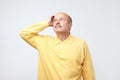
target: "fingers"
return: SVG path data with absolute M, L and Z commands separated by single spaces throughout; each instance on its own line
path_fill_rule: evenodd
M 54 16 L 51 16 L 49 20 L 49 26 L 53 26 Z
M 54 18 L 54 16 L 51 16 L 50 21 L 53 22 Z

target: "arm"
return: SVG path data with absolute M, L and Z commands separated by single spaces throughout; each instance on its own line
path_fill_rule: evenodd
M 20 36 L 28 43 L 35 48 L 36 48 L 36 46 L 39 38 L 39 42 L 43 42 L 42 41 L 44 38 L 44 36 L 40 35 L 38 35 L 38 32 L 40 32 L 47 27 L 50 26 L 52 27 L 53 26 L 53 22 L 54 16 L 51 16 L 49 20 L 47 21 L 41 22 L 30 26 L 24 29 L 20 32 Z
M 82 73 L 83 77 L 83 80 L 95 80 L 95 76 L 93 66 L 91 57 L 86 43 L 84 43 L 83 48 L 84 56 L 85 56 L 84 60 Z
M 49 26 L 49 25 L 48 21 L 43 21 L 45 22 L 41 22 L 30 26 L 26 28 L 21 31 L 20 32 L 20 36 L 28 43 L 35 48 L 36 48 L 36 41 L 40 36 L 42 39 L 42 36 L 37 34 L 39 33 L 37 32 L 40 32 L 44 29 Z

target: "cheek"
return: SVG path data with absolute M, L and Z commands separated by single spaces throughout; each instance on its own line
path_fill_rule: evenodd
M 55 27 L 55 23 L 53 23 L 53 27 Z
M 66 27 L 67 25 L 67 23 L 61 23 L 61 26 Z
M 53 22 L 53 27 L 55 24 L 55 22 Z
M 63 24 L 64 28 L 69 29 L 71 27 L 67 24 Z

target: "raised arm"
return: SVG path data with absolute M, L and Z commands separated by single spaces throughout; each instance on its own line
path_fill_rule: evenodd
M 23 30 L 20 31 L 20 36 L 28 43 L 35 48 L 36 48 L 36 45 L 39 38 L 39 42 L 41 39 L 41 42 L 44 38 L 44 36 L 40 35 L 37 34 L 42 31 L 44 29 L 49 26 L 52 26 L 53 24 L 53 22 L 54 16 L 52 16 L 46 21 L 37 23 L 28 27 L 23 29 Z
M 44 29 L 49 26 L 48 21 L 44 21 L 44 22 L 37 23 L 28 27 L 23 29 L 23 30 L 20 31 L 20 36 L 28 43 L 35 48 L 36 48 L 36 41 L 38 38 L 39 37 L 42 35 L 38 35 L 38 32 L 40 32 Z

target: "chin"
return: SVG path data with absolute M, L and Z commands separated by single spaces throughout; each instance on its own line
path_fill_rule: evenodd
M 54 29 L 54 32 L 62 32 L 62 30 L 58 29 Z
M 55 30 L 54 31 L 56 34 L 61 33 L 64 31 Z

